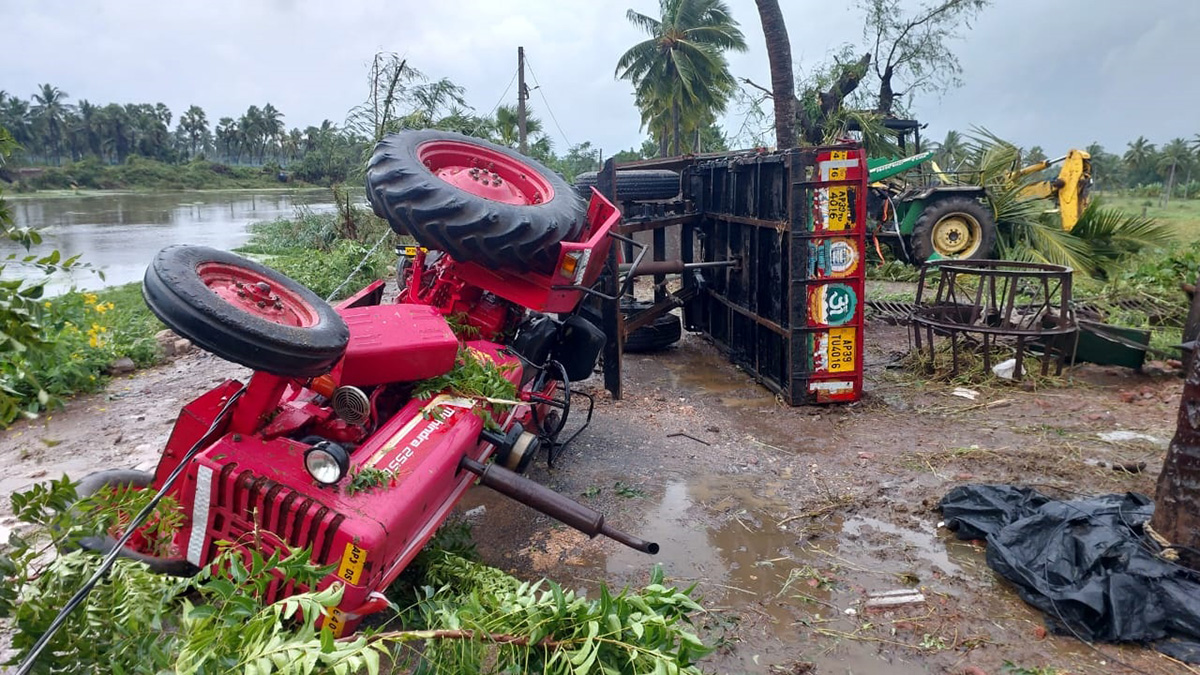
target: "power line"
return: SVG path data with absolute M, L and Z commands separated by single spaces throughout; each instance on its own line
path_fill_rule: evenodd
M 546 106 L 548 112 L 556 127 L 560 133 L 567 145 L 568 151 L 572 145 L 566 135 L 553 112 L 546 98 L 539 82 L 529 60 L 528 56 L 525 56 L 525 62 L 529 69 L 538 91 Z
M 477 126 L 470 135 L 475 136 L 482 127 L 491 120 L 495 112 L 504 101 L 517 77 L 518 73 L 515 69 L 508 85 L 491 110 L 486 116 L 482 118 Z

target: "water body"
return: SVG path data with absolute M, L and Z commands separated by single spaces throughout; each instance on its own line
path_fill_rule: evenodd
M 50 295 L 59 294 L 73 286 L 82 290 L 89 290 L 141 280 L 147 265 L 158 250 L 172 244 L 195 244 L 230 250 L 247 242 L 250 223 L 292 216 L 299 207 L 321 212 L 334 210 L 329 190 L 290 191 L 228 191 L 131 193 L 20 199 L 8 201 L 17 226 L 37 227 L 43 237 L 43 244 L 33 252 L 48 252 L 56 248 L 66 257 L 82 253 L 81 261 L 104 273 L 103 279 L 92 271 L 81 270 L 70 276 L 53 279 L 46 289 Z M 33 276 L 39 273 L 11 264 L 5 272 L 5 277 Z M 22 250 L 10 241 L 0 242 L 0 252 L 5 256 Z

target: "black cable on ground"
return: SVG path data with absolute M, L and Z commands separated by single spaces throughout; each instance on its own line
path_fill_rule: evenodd
M 28 675 L 32 670 L 38 657 L 69 616 L 85 599 L 112 567 L 130 538 L 153 512 L 155 508 L 177 480 L 194 457 L 219 427 L 233 404 L 246 391 L 244 387 L 234 393 L 218 413 L 212 424 L 200 439 L 189 449 L 152 499 L 127 525 L 125 532 L 102 562 L 99 568 L 80 588 L 59 612 L 49 627 L 39 638 L 27 654 L 17 671 L 17 675 Z

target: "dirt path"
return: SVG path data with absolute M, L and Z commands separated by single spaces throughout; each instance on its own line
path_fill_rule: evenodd
M 706 663 L 713 672 L 836 673 L 962 673 L 970 665 L 996 675 L 1007 661 L 1025 668 L 1052 666 L 1074 673 L 1129 672 L 1118 660 L 1151 673 L 1179 673 L 1181 667 L 1141 647 L 1087 646 L 1071 638 L 1044 635 L 1041 617 L 985 566 L 981 546 L 956 541 L 942 528 L 934 505 L 951 487 L 968 481 L 1036 484 L 1048 492 L 1149 492 L 1172 430 L 1182 381 L 1142 377 L 1121 369 L 1080 368 L 1051 386 L 1031 392 L 1012 384 L 981 388 L 975 401 L 952 396 L 953 386 L 923 383 L 893 366 L 907 344 L 903 329 L 872 324 L 868 331 L 868 396 L 852 407 L 786 408 L 694 335 L 660 355 L 626 357 L 626 399 L 611 402 L 593 379 L 582 384 L 599 397 L 595 419 L 553 471 L 537 465 L 530 476 L 607 513 L 610 523 L 659 542 L 663 551 L 655 560 L 605 540 L 591 540 L 521 506 L 479 490 L 469 493 L 460 510 L 469 511 L 484 560 L 524 577 L 546 576 L 583 588 L 641 582 L 656 561 L 678 585 L 697 584 L 709 614 L 698 618 L 719 649 Z M 7 495 L 45 477 L 153 463 L 180 406 L 227 376 L 243 377 L 244 370 L 204 355 L 194 355 L 113 383 L 106 393 L 79 398 L 47 420 L 20 424 L 0 435 L 0 491 Z M 862 607 L 869 592 L 920 589 L 926 600 L 880 614 Z M 1147 471 L 1128 475 L 1099 465 L 1146 462 Z M 1103 441 L 1098 432 L 1132 431 L 1145 436 Z M 0 506 L 0 529 L 8 526 L 6 500 Z

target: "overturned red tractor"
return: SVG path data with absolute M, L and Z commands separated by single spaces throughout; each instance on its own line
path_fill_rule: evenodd
M 367 195 L 376 213 L 426 247 L 404 261 L 397 302 L 383 303 L 384 281 L 375 282 L 332 308 L 306 288 L 267 267 L 232 254 L 203 247 L 177 246 L 162 250 L 147 269 L 143 295 L 160 320 L 199 346 L 255 371 L 247 383 L 227 380 L 183 408 L 154 474 L 109 470 L 84 479 L 82 493 L 126 483 L 172 496 L 183 510 L 184 523 L 167 547 L 149 544 L 136 529 L 90 540 L 88 545 L 140 558 L 162 573 L 189 574 L 212 563 L 222 540 L 265 553 L 309 547 L 314 562 L 335 567 L 322 584 L 345 583 L 341 604 L 324 621 L 339 635 L 354 629 L 363 616 L 387 606 L 381 592 L 399 575 L 476 480 L 591 535 L 602 534 L 650 554 L 659 547 L 609 527 L 603 516 L 519 475 L 540 455 L 552 463 L 582 427 L 578 419 L 566 434 L 573 401 L 587 401 L 585 426 L 593 407 L 570 383 L 589 376 L 605 340 L 602 332 L 575 312 L 599 279 L 620 213 L 595 191 L 584 204 L 561 178 L 539 164 L 502 147 L 454 134 L 418 130 L 389 136 L 379 143 L 367 169 Z M 490 373 L 509 395 L 463 391 L 453 376 L 465 368 Z M 278 581 L 271 588 L 272 600 L 302 590 Z

